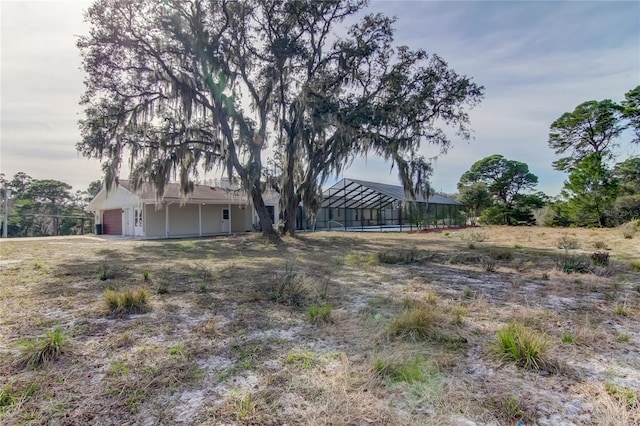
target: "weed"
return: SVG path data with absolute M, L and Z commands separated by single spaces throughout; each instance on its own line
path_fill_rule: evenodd
M 169 293 L 168 292 L 168 288 L 166 284 L 159 284 L 156 292 L 160 295 Z
M 550 279 L 550 274 L 547 272 L 543 272 L 541 275 L 541 279 L 547 281 Z
M 609 250 L 608 246 L 607 245 L 604 241 L 598 240 L 593 243 L 593 247 L 598 250 Z
M 640 271 L 640 260 L 638 261 L 634 261 L 630 262 L 630 269 L 633 271 Z
M 129 364 L 127 362 L 123 361 L 118 361 L 113 364 L 109 370 L 108 375 L 111 376 L 129 376 L 131 373 L 131 368 Z
M 633 221 L 628 222 L 620 226 L 620 230 L 622 234 L 625 239 L 631 239 L 635 236 L 637 232 L 638 226 L 637 220 L 633 220 Z
M 452 323 L 455 325 L 462 325 L 463 323 L 463 318 L 468 312 L 465 308 L 461 306 L 458 306 L 453 309 L 453 316 Z
M 468 243 L 468 248 L 472 250 L 476 248 L 474 243 L 473 242 L 469 242 L 471 243 Z
M 26 339 L 22 341 L 22 349 L 21 354 L 16 361 L 16 365 L 24 367 L 36 368 L 53 361 L 57 359 L 63 354 L 66 345 L 67 337 L 59 325 L 55 329 L 47 331 L 46 337 L 39 339 Z
M 105 281 L 109 279 L 111 279 L 115 277 L 115 275 L 112 270 L 110 270 L 107 264 L 102 264 L 99 269 L 98 273 L 98 277 L 101 281 Z
M 510 261 L 513 257 L 513 251 L 509 249 L 502 249 L 500 250 L 492 250 L 489 255 L 492 259 L 504 261 Z
M 402 382 L 410 384 L 424 382 L 431 376 L 439 374 L 438 369 L 434 366 L 419 358 L 409 361 L 400 361 L 378 358 L 375 362 L 374 368 L 379 375 L 390 379 L 395 382 Z
M 426 297 L 426 303 L 432 305 L 436 305 L 438 301 L 438 297 L 433 293 L 428 293 Z
M 593 252 L 590 257 L 592 264 L 595 266 L 605 266 L 609 265 L 609 253 L 607 252 Z
M 250 393 L 240 393 L 234 390 L 231 394 L 227 402 L 231 409 L 235 414 L 236 420 L 248 423 L 249 424 L 255 424 L 249 421 L 255 417 L 256 417 L 258 409 L 257 402 Z
M 465 288 L 463 292 L 463 297 L 466 299 L 473 299 L 475 296 L 475 292 L 470 288 Z
M 285 361 L 287 365 L 304 368 L 310 368 L 315 359 L 315 355 L 311 352 L 306 352 L 302 353 L 292 352 L 287 355 L 286 361 Z
M 640 397 L 638 393 L 632 389 L 624 386 L 620 386 L 613 383 L 607 383 L 605 386 L 606 391 L 617 400 L 622 403 L 626 404 L 627 408 L 633 409 L 640 406 Z
M 149 290 L 145 287 L 141 287 L 136 289 L 127 288 L 122 290 L 109 289 L 105 290 L 105 299 L 109 312 L 116 315 L 121 314 L 135 314 L 148 312 L 150 310 L 149 301 L 150 295 Z
M 520 406 L 518 399 L 512 396 L 506 400 L 504 405 L 505 411 L 508 417 L 512 419 L 518 419 L 522 417 L 524 413 Z
M 622 305 L 619 305 L 614 307 L 613 312 L 615 315 L 624 316 L 628 316 L 630 312 L 628 308 L 626 306 Z
M 490 256 L 484 256 L 486 257 L 482 257 L 480 262 L 482 266 L 486 272 L 495 272 L 497 267 L 497 261 L 494 257 Z
M 496 350 L 500 355 L 502 360 L 507 360 L 515 362 L 516 364 L 525 368 L 538 369 L 542 368 L 545 364 L 544 355 L 547 349 L 548 345 L 546 338 L 542 335 L 517 323 L 512 323 L 497 332 L 497 343 Z
M 144 270 L 143 273 L 143 280 L 145 281 L 149 281 L 150 279 L 150 271 L 148 270 Z
M 308 317 L 311 323 L 315 324 L 320 323 L 327 323 L 332 321 L 331 315 L 332 313 L 332 309 L 330 305 L 326 304 L 320 306 L 313 304 L 315 305 L 310 306 L 307 311 Z
M 363 260 L 367 258 L 363 256 L 358 253 L 352 252 L 346 255 L 344 259 L 344 263 L 347 265 L 357 265 L 363 262 Z
M 417 263 L 419 260 L 419 252 L 414 248 L 410 249 L 402 249 L 392 252 L 378 252 L 377 256 L 379 263 L 386 264 L 406 264 Z
M 167 353 L 172 356 L 181 357 L 183 357 L 184 353 L 184 345 L 180 344 L 181 345 L 172 346 L 167 348 Z
M 37 260 L 33 262 L 33 269 L 36 270 L 41 270 L 43 267 L 43 263 L 41 261 Z
M 38 385 L 34 383 L 30 383 L 21 389 L 16 388 L 8 383 L 1 388 L 0 389 L 0 417 L 4 411 L 27 400 L 36 393 L 39 389 Z
M 201 293 L 205 293 L 207 291 L 207 287 L 206 283 L 202 282 L 198 285 L 198 289 Z
M 439 338 L 440 334 L 437 330 L 437 326 L 439 323 L 439 315 L 432 307 L 422 306 L 413 309 L 404 311 L 395 318 L 390 325 L 388 330 L 390 335 L 413 341 L 435 339 Z
M 562 343 L 571 344 L 575 343 L 575 338 L 572 334 L 568 333 L 566 333 L 562 335 L 561 339 Z
M 577 249 L 581 246 L 580 245 L 577 239 L 570 237 L 566 234 L 564 236 L 557 240 L 556 245 L 557 243 L 557 247 L 566 251 L 571 250 Z
M 305 304 L 309 297 L 309 289 L 306 283 L 306 275 L 294 273 L 292 260 L 288 260 L 285 264 L 285 271 L 283 274 L 275 273 L 273 279 L 264 289 L 269 300 L 273 302 L 278 303 L 295 306 L 301 306 Z
M 562 271 L 568 274 L 575 273 L 590 273 L 590 261 L 586 256 L 582 255 L 573 256 L 565 255 L 562 260 L 559 266 Z
M 449 237 L 451 235 L 449 231 L 446 231 L 442 234 L 446 237 Z
M 617 342 L 622 343 L 628 343 L 630 340 L 630 335 L 626 333 L 621 332 L 617 334 L 616 337 Z

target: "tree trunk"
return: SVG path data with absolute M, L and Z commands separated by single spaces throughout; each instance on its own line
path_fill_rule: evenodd
M 260 230 L 265 237 L 272 239 L 276 237 L 277 235 L 272 225 L 271 219 L 263 199 L 261 191 L 254 185 L 251 191 L 251 195 L 254 207 L 259 219 Z
M 286 205 L 284 213 L 285 227 L 284 225 L 283 233 L 291 236 L 295 236 L 296 226 L 296 218 L 297 214 L 298 196 L 293 195 L 286 198 Z

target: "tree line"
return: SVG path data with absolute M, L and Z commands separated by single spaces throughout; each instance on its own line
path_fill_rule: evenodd
M 12 237 L 19 237 L 61 235 L 67 235 L 92 232 L 93 217 L 84 210 L 88 203 L 95 197 L 102 187 L 101 181 L 92 181 L 86 190 L 78 190 L 73 193 L 71 185 L 61 181 L 49 179 L 35 179 L 23 172 L 18 172 L 9 180 L 4 174 L 0 174 L 0 193 L 2 208 L 2 219 L 4 227 L 5 207 L 5 198 L 8 206 L 7 236 Z M 10 189 L 10 195 L 7 199 L 8 191 Z
M 569 173 L 559 197 L 551 198 L 540 192 L 533 193 L 539 178 L 529 171 L 528 165 L 496 154 L 478 161 L 460 178 L 458 199 L 465 205 L 469 216 L 488 224 L 511 224 L 534 223 L 550 226 L 615 226 L 640 217 L 640 157 L 634 154 L 622 159 L 616 150 L 627 134 L 631 135 L 628 144 L 640 144 L 640 85 L 625 94 L 624 100 L 618 103 L 608 99 L 601 101 L 587 101 L 577 106 L 574 111 L 565 113 L 550 125 L 548 144 L 561 158 L 553 162 L 554 169 Z

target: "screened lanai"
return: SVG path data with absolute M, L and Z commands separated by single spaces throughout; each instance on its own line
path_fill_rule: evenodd
M 456 201 L 439 195 L 433 195 L 426 199 L 420 195 L 413 197 L 405 193 L 403 187 L 399 186 L 345 178 L 324 191 L 322 205 L 316 217 L 315 230 L 327 229 L 361 231 L 399 231 L 439 227 L 462 226 L 466 220 L 462 205 Z M 310 229 L 313 225 L 307 220 L 299 223 L 303 228 Z

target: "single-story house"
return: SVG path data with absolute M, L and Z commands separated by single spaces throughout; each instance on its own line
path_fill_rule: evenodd
M 193 191 L 186 199 L 182 198 L 178 183 L 170 183 L 165 186 L 164 196 L 158 200 L 154 186 L 148 185 L 135 191 L 131 181 L 120 180 L 118 185 L 108 191 L 104 187 L 88 205 L 86 209 L 94 214 L 97 232 L 108 235 L 114 235 L 168 238 L 176 237 L 207 236 L 252 231 L 258 229 L 258 219 L 252 204 L 246 193 L 224 181 L 220 186 L 196 185 Z M 277 219 L 279 212 L 277 195 L 264 199 L 273 222 Z

